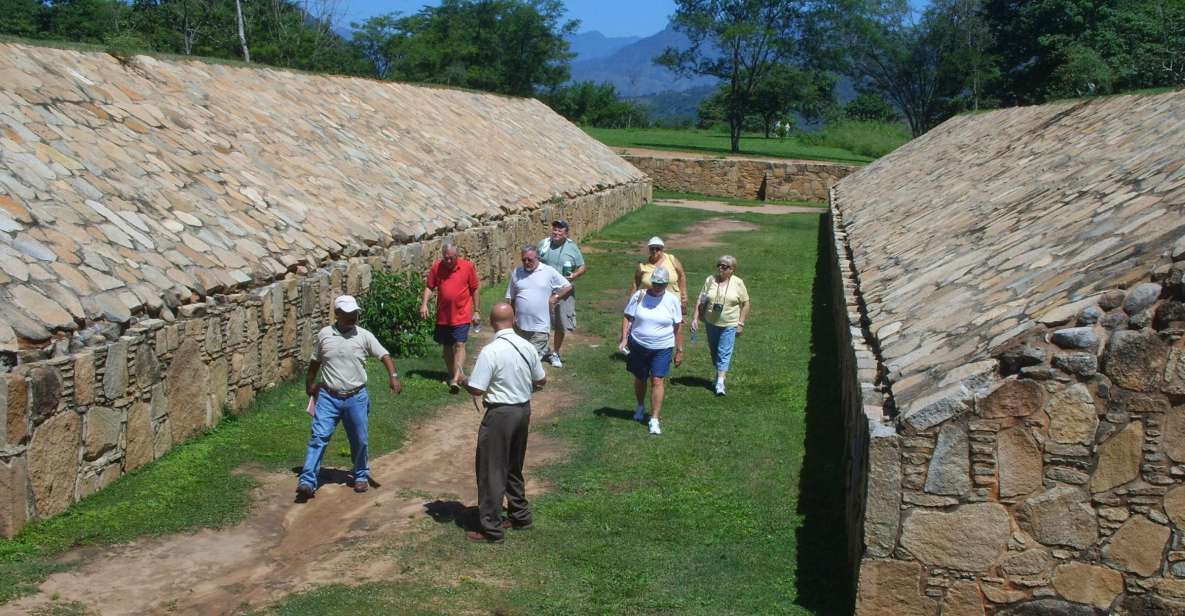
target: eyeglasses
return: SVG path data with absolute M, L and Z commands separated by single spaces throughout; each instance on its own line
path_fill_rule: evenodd
M 727 264 L 722 263 L 718 263 L 720 264 L 717 264 L 717 267 L 721 269 L 732 269 L 732 266 Z

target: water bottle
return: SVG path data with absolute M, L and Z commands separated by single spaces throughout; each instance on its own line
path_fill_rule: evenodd
M 480 333 L 481 329 L 481 323 L 480 316 L 475 313 L 473 317 L 472 325 L 472 329 L 475 334 Z
M 569 259 L 565 259 L 562 266 L 562 275 L 566 277 L 571 275 L 573 268 L 573 262 Z

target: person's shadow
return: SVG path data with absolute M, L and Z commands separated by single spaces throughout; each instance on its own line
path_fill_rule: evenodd
M 415 376 L 423 378 L 427 380 L 439 382 L 448 380 L 450 377 L 446 372 L 438 370 L 418 369 L 410 370 L 405 373 L 408 377 Z
M 594 410 L 594 416 L 607 418 L 633 421 L 634 410 L 606 407 L 601 407 Z
M 446 524 L 451 523 L 463 530 L 470 531 L 480 530 L 479 526 L 479 512 L 478 507 L 465 505 L 459 501 L 444 501 L 439 499 L 424 504 L 425 513 L 437 523 Z
M 691 388 L 702 388 L 714 392 L 714 383 L 711 381 L 702 377 L 694 376 L 680 376 L 671 379 L 672 383 Z

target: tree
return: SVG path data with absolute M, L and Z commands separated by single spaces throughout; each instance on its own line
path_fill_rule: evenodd
M 801 32 L 805 15 L 802 2 L 786 0 L 676 0 L 676 12 L 672 19 L 673 27 L 688 37 L 691 45 L 684 52 L 669 48 L 654 61 L 684 75 L 702 75 L 716 77 L 724 82 L 726 117 L 729 126 L 731 151 L 739 153 L 739 144 L 745 118 L 750 112 L 758 86 L 769 77 L 774 67 L 795 60 L 799 51 L 798 38 Z
M 845 116 L 851 119 L 860 120 L 886 122 L 899 121 L 899 114 L 888 101 L 875 92 L 862 92 L 844 106 L 843 111 Z
M 633 102 L 621 100 L 614 86 L 608 83 L 597 84 L 587 81 L 576 83 L 571 86 L 554 88 L 541 99 L 558 113 L 574 123 L 602 128 L 626 128 L 649 124 L 649 112 L 645 107 Z
M 45 7 L 40 0 L 0 0 L 0 33 L 18 36 L 31 37 L 38 35 L 41 29 L 41 24 L 45 18 Z
M 355 30 L 350 42 L 368 62 L 374 76 L 380 79 L 387 79 L 392 73 L 393 68 L 403 59 L 404 33 L 399 26 L 399 13 L 391 13 L 370 18 L 361 24 L 352 22 L 351 27 Z
M 798 114 L 808 118 L 816 118 L 822 115 L 825 109 L 833 105 L 834 77 L 824 72 L 809 70 L 785 64 L 780 64 L 772 67 L 766 79 L 761 80 L 755 88 L 750 113 L 758 118 L 760 126 L 766 138 L 770 137 L 772 127 L 779 120 L 788 121 L 791 114 Z

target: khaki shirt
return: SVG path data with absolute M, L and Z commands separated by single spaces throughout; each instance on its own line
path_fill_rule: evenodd
M 372 333 L 356 325 L 354 334 L 348 337 L 341 334 L 334 325 L 323 327 L 320 331 L 310 360 L 320 362 L 319 379 L 326 387 L 339 392 L 348 391 L 362 387 L 367 383 L 366 362 L 368 356 L 380 358 L 389 354 Z
M 514 333 L 513 329 L 502 329 L 496 333 L 493 340 L 482 349 L 468 381 L 468 386 L 486 391 L 484 399 L 487 404 L 521 404 L 529 401 L 533 390 L 533 382 L 544 379 L 545 374 L 538 352 L 530 343 Z

